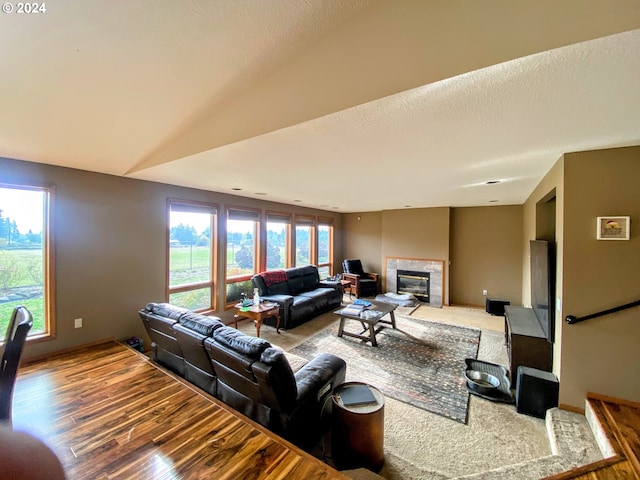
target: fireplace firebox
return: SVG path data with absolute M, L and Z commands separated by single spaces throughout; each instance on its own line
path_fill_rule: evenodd
M 397 270 L 397 294 L 410 294 L 415 296 L 419 300 L 426 303 L 430 303 L 430 272 L 426 272 L 405 270 Z

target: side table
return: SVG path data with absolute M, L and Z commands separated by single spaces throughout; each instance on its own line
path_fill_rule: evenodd
M 238 321 L 246 319 L 252 319 L 255 324 L 257 333 L 256 336 L 260 338 L 260 330 L 264 319 L 276 316 L 276 330 L 279 335 L 280 316 L 279 311 L 279 305 L 275 303 L 261 303 L 258 305 L 253 305 L 249 307 L 242 307 L 240 302 L 233 307 L 237 310 L 234 316 L 234 328 L 237 328 Z
M 335 388 L 332 398 L 333 403 L 332 416 L 332 455 L 335 465 L 340 469 L 347 469 L 365 467 L 378 473 L 384 462 L 384 396 L 376 387 L 359 382 L 347 382 Z M 364 386 L 369 389 L 375 398 L 375 403 L 345 406 L 342 402 L 340 394 L 352 386 Z
M 341 280 L 341 285 L 343 294 L 348 290 L 350 300 L 352 297 L 352 284 L 350 280 L 343 280 L 345 279 Z

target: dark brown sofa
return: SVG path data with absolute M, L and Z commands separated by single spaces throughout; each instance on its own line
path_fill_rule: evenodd
M 149 303 L 139 314 L 151 338 L 151 356 L 154 361 L 171 370 L 243 414 L 304 449 L 310 449 L 322 435 L 328 426 L 324 410 L 332 403 L 327 401 L 336 386 L 345 381 L 346 363 L 340 357 L 324 353 L 311 360 L 294 373 L 287 358 L 287 354 L 263 339 L 247 335 L 222 323 L 219 318 L 204 316 L 163 303 Z
M 262 272 L 253 276 L 252 281 L 253 287 L 259 290 L 260 298 L 279 304 L 280 308 L 280 328 L 289 329 L 301 324 L 323 313 L 340 307 L 342 300 L 342 291 L 340 282 L 320 281 L 318 269 L 314 264 L 281 270 Z M 265 324 L 274 325 L 275 319 L 265 319 Z

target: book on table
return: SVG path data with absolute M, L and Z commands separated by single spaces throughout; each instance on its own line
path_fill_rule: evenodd
M 372 304 L 371 302 L 360 299 L 356 299 L 352 304 L 352 306 L 360 308 L 367 308 L 372 306 Z
M 362 313 L 364 309 L 351 306 L 347 306 L 339 311 L 338 313 L 342 315 L 347 315 L 358 316 Z
M 344 406 L 354 406 L 372 404 L 377 403 L 377 400 L 367 385 L 353 385 L 344 387 L 337 395 Z

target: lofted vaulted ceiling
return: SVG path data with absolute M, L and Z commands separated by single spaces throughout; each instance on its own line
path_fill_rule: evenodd
M 0 13 L 0 156 L 185 186 L 341 212 L 359 212 L 411 207 L 504 205 L 521 204 L 562 153 L 640 144 L 640 0 L 485 0 L 196 0 L 181 2 L 173 0 L 58 0 L 45 3 L 45 13 Z

